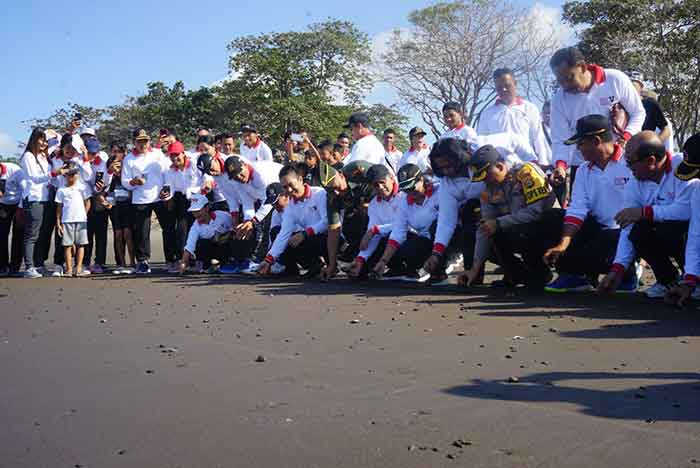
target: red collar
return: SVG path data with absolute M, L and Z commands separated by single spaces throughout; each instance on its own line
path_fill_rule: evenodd
M 618 144 L 614 144 L 614 152 L 612 156 L 608 162 L 610 161 L 619 162 L 622 156 L 624 151 L 622 147 Z M 596 164 L 592 162 L 589 162 L 588 165 L 589 169 L 593 168 Z
M 203 222 L 198 220 L 198 224 L 202 225 L 203 224 L 210 224 L 208 223 L 216 219 L 216 212 L 214 211 L 212 211 L 209 213 L 210 217 L 210 221 L 206 223 Z
M 301 198 L 297 199 L 296 197 L 292 199 L 294 203 L 300 203 L 310 198 L 311 196 L 311 189 L 309 185 L 308 184 L 304 184 L 304 193 Z
M 431 184 L 426 184 L 425 192 L 424 193 L 425 197 L 424 201 L 432 196 L 434 192 L 434 186 Z M 407 195 L 407 204 L 412 205 L 416 203 L 416 199 L 411 195 Z
M 525 102 L 524 101 L 520 96 L 516 96 L 516 97 L 513 103 L 509 105 L 508 106 L 508 107 L 514 105 L 521 105 Z M 495 100 L 496 105 L 507 105 L 501 101 L 500 97 Z
M 417 149 L 413 146 L 412 145 L 409 149 L 409 152 L 414 152 L 422 150 L 427 148 L 427 146 L 424 142 L 421 147 Z
M 0 176 L 5 176 L 5 175 L 7 172 L 7 168 L 4 164 L 0 162 Z
M 213 157 L 220 165 L 220 170 L 222 174 L 225 172 L 225 163 L 219 152 L 217 151 Z
M 251 149 L 257 149 L 260 145 L 262 142 L 263 141 L 259 138 L 258 137 L 256 144 L 251 147 L 244 143 L 244 147 L 245 146 Z
M 460 130 L 466 126 L 466 123 L 462 122 L 462 124 L 458 126 L 453 128 L 452 130 Z
M 94 165 L 100 165 L 102 162 L 102 160 L 99 154 L 91 161 L 90 161 L 88 157 L 87 156 L 83 157 L 83 161 L 86 162 L 91 162 L 91 164 Z
M 389 197 L 385 199 L 377 195 L 376 200 L 379 202 L 392 200 L 396 195 L 398 192 L 399 187 L 397 182 L 395 179 L 392 192 Z
M 597 65 L 593 64 L 589 64 L 587 68 L 593 75 L 594 84 L 601 84 L 606 81 L 606 76 L 605 72 L 603 68 Z
M 189 168 L 191 164 L 191 161 L 187 158 L 186 158 L 184 166 L 182 169 L 178 167 L 174 164 L 171 165 L 170 168 L 176 171 L 184 171 L 184 170 Z

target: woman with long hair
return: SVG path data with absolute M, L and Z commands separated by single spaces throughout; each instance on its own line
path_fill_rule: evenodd
M 43 276 L 41 271 L 48 256 L 52 229 L 55 212 L 50 209 L 52 195 L 49 184 L 51 176 L 51 170 L 47 154 L 48 146 L 44 128 L 36 127 L 32 132 L 20 162 L 24 175 L 24 203 L 25 225 L 24 244 L 25 278 L 38 278 Z

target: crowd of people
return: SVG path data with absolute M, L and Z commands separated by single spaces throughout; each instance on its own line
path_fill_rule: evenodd
M 238 131 L 214 136 L 207 128 L 198 130 L 196 147 L 188 150 L 173 132 L 162 128 L 154 142 L 147 128 L 134 130 L 133 141 L 102 147 L 93 129 L 83 127 L 79 114 L 62 135 L 51 129 L 34 128 L 19 163 L 0 163 L 0 274 L 30 278 L 107 273 L 107 231 L 111 220 L 114 244 L 113 274 L 150 274 L 152 213 L 161 227 L 166 270 L 172 275 L 190 272 L 318 277 L 325 281 L 343 271 L 350 280 L 397 280 L 442 286 L 455 267 L 464 266 L 457 283 L 466 287 L 483 283 L 485 262 L 498 263 L 502 279 L 491 283 L 491 287 L 525 287 L 553 292 L 596 290 L 601 294 L 636 291 L 640 285 L 641 263 L 649 264 L 657 282 L 643 293 L 679 305 L 700 295 L 697 285 L 700 263 L 700 133 L 682 143 L 682 153 L 675 153 L 671 126 L 652 93 L 645 91 L 643 76 L 589 64 L 576 47 L 557 50 L 549 63 L 560 87 L 542 109 L 520 97 L 513 71 L 503 67 L 492 74 L 498 99 L 481 113 L 476 130 L 466 124 L 460 103 L 446 101 L 441 109 L 447 129 L 431 147 L 425 143 L 426 132 L 417 126 L 409 131 L 410 148 L 403 153 L 395 147 L 396 131 L 385 129 L 380 140 L 371 130 L 366 114 L 353 113 L 336 141 L 317 141 L 304 131 L 285 135 L 284 151 L 273 152 L 253 124 L 243 124 Z M 46 267 L 53 237 L 53 271 Z

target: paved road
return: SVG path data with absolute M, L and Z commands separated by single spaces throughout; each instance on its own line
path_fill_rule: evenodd
M 467 293 L 449 287 L 438 291 L 401 285 L 368 288 L 367 284 L 259 281 L 235 277 L 172 277 L 155 275 L 147 278 L 94 277 L 87 279 L 0 280 L 0 361 L 3 371 L 0 400 L 0 467 L 440 467 L 700 467 L 700 315 L 697 309 L 678 311 L 628 296 L 604 301 L 590 295 L 494 294 L 486 288 Z

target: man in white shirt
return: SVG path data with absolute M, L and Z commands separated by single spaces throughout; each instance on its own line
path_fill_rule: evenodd
M 550 66 L 561 88 L 554 95 L 551 102 L 552 157 L 555 167 L 552 177 L 552 183 L 556 186 L 565 182 L 567 169 L 571 167 L 572 186 L 576 176 L 576 169 L 585 162 L 580 150 L 565 145 L 565 140 L 574 133 L 577 120 L 588 115 L 601 115 L 609 117 L 618 144 L 622 145 L 641 130 L 646 114 L 640 98 L 630 80 L 623 72 L 612 69 L 604 69 L 597 65 L 587 63 L 582 53 L 575 46 L 557 50 L 550 60 Z
M 385 150 L 385 159 L 388 164 L 387 166 L 395 175 L 399 168 L 399 163 L 402 155 L 401 151 L 396 148 L 395 143 L 396 134 L 393 128 L 386 128 L 383 133 L 383 143 Z
M 559 277 L 544 289 L 551 292 L 584 291 L 592 289 L 592 282 L 597 282 L 598 275 L 610 271 L 620 235 L 620 226 L 615 216 L 624 208 L 623 192 L 632 175 L 623 157 L 623 148 L 616 143 L 607 115 L 589 115 L 578 120 L 576 134 L 564 142 L 568 145 L 577 145 L 587 162 L 579 167 L 579 173 L 574 183 L 571 202 L 563 216 L 563 223 L 552 218 L 552 230 L 563 229 L 559 243 L 544 253 L 545 264 L 556 267 Z M 624 274 L 623 281 L 618 286 L 617 291 L 632 292 L 636 290 L 638 283 L 634 268 L 629 268 Z
M 272 151 L 268 145 L 260 139 L 256 126 L 252 124 L 244 124 L 239 128 L 243 138 L 243 145 L 241 145 L 241 156 L 248 160 L 253 162 L 260 161 L 273 161 Z
M 399 163 L 398 168 L 400 168 L 407 164 L 414 164 L 419 167 L 423 175 L 432 175 L 429 158 L 430 148 L 424 142 L 424 137 L 426 136 L 426 132 L 421 127 L 414 127 L 409 132 L 410 147 L 402 156 Z
M 366 161 L 372 164 L 381 164 L 388 165 L 384 157 L 385 153 L 384 147 L 369 128 L 369 120 L 367 115 L 360 112 L 352 114 L 344 127 L 351 130 L 354 143 L 349 154 L 343 161 L 346 166 L 355 161 Z
M 134 133 L 134 150 L 126 156 L 122 164 L 121 182 L 123 187 L 132 193 L 133 220 L 135 225 L 133 233 L 137 263 L 136 274 L 147 274 L 151 272 L 149 264 L 151 253 L 150 239 L 151 221 L 152 212 L 157 209 L 157 215 L 161 208 L 160 195 L 163 185 L 163 173 L 170 165 L 170 161 L 164 156 L 162 152 L 151 147 L 149 134 L 143 129 L 137 129 Z M 170 262 L 175 255 L 166 255 L 166 261 Z M 162 222 L 166 222 L 164 216 Z
M 476 131 L 465 123 L 464 118 L 464 113 L 462 107 L 458 102 L 451 101 L 444 104 L 442 109 L 443 117 L 445 124 L 448 128 L 440 137 L 440 139 L 453 138 L 473 142 L 476 138 Z
M 517 90 L 517 83 L 511 70 L 507 68 L 498 68 L 493 74 L 497 97 L 496 101 L 482 112 L 479 120 L 478 135 L 488 135 L 496 133 L 513 133 L 521 135 L 530 143 L 537 155 L 540 166 L 549 166 L 551 161 L 551 149 L 546 139 L 543 128 L 541 115 L 537 106 L 519 96 Z
M 195 259 L 208 269 L 208 273 L 218 273 L 218 265 L 212 265 L 212 260 L 225 261 L 230 253 L 230 239 L 233 226 L 230 214 L 224 211 L 210 211 L 208 199 L 200 193 L 192 197 L 190 206 L 188 210 L 193 216 L 195 220 L 189 232 L 183 253 L 179 268 L 181 274 L 187 270 L 190 260 Z
M 685 240 L 687 236 L 692 186 L 675 176 L 674 172 L 683 161 L 683 155 L 672 155 L 666 152 L 664 144 L 654 131 L 645 130 L 632 137 L 626 147 L 626 162 L 635 177 L 626 184 L 624 207 L 615 217 L 622 228 L 615 258 L 610 272 L 598 287 L 599 293 L 613 292 L 622 280 L 624 272 L 638 256 L 645 260 L 654 272 L 656 283 L 644 293 L 651 299 L 663 298 L 677 280 L 679 273 L 671 258 L 683 266 Z

